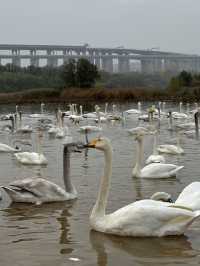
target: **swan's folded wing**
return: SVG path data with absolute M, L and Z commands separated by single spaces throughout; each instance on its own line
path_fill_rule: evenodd
M 179 205 L 183 205 L 188 207 L 194 210 L 200 210 L 200 182 L 193 182 L 184 188 L 182 192 L 180 194 L 175 202 L 175 204 Z
M 165 173 L 169 173 L 175 171 L 179 169 L 178 166 L 171 164 L 157 163 L 159 164 L 152 164 L 145 166 L 142 170 L 142 174 L 145 174 L 143 175 L 153 177 L 154 175 L 159 176 L 159 175 L 161 176 Z M 180 170 L 182 167 L 183 166 L 180 166 Z
M 57 193 L 61 194 L 59 193 L 65 194 L 65 191 L 57 185 L 45 179 L 41 178 L 37 178 L 33 177 L 34 178 L 26 178 L 22 180 L 17 180 L 9 184 L 9 186 L 19 188 L 33 193 L 39 197 L 43 197 L 45 195 L 47 198 L 50 192 L 52 197 L 53 194 L 57 195 Z
M 191 211 L 184 208 L 178 207 L 172 207 L 168 204 L 149 200 L 143 200 L 126 206 L 118 210 L 110 215 L 111 217 L 112 224 L 110 224 L 114 233 L 121 230 L 123 235 L 144 236 L 162 236 L 170 234 L 182 234 L 190 223 L 197 217 L 196 213 Z

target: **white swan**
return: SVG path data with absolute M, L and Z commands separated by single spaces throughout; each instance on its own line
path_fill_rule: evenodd
M 35 178 L 26 178 L 22 180 L 17 180 L 11 183 L 7 186 L 1 186 L 8 194 L 13 202 L 30 203 L 39 204 L 51 202 L 56 202 L 69 200 L 77 198 L 77 192 L 71 181 L 69 173 L 70 169 L 70 153 L 78 151 L 79 152 L 77 143 L 69 143 L 64 146 L 63 155 L 63 178 L 65 186 L 65 190 L 56 184 L 43 178 L 33 177 Z
M 48 163 L 48 161 L 44 155 L 39 153 L 33 152 L 19 152 L 14 154 L 16 158 L 20 163 L 28 165 L 47 165 Z
M 108 234 L 120 235 L 121 236 L 144 237 L 175 235 L 180 235 L 184 233 L 187 228 L 196 218 L 200 216 L 200 212 L 196 211 L 195 212 L 182 206 L 151 200 L 141 200 L 125 206 L 112 213 L 108 214 L 105 213 L 112 171 L 112 148 L 108 139 L 104 138 L 97 138 L 90 142 L 87 146 L 91 148 L 95 148 L 101 151 L 103 151 L 105 160 L 104 174 L 101 179 L 101 183 L 96 202 L 92 210 L 90 217 L 90 225 L 94 230 Z
M 192 183 L 185 187 L 181 193 L 179 195 L 175 202 L 175 204 L 180 206 L 184 206 L 193 210 L 193 211 L 200 210 L 200 182 L 192 182 Z M 155 192 L 151 197 L 151 199 L 155 200 L 168 202 L 172 202 L 172 198 L 171 195 L 165 192 Z
M 45 117 L 44 112 L 44 108 L 45 104 L 43 103 L 41 103 L 40 106 L 40 113 L 37 113 L 29 115 L 29 117 L 34 118 L 44 118 Z
M 179 155 L 184 154 L 184 150 L 180 145 L 180 137 L 178 132 L 177 139 L 177 145 L 166 144 L 160 145 L 158 146 L 157 150 L 161 153 L 165 153 L 175 155 Z
M 136 141 L 137 139 L 137 145 L 138 147 L 136 163 L 134 169 L 133 167 L 132 175 L 133 177 L 144 178 L 163 178 L 176 177 L 177 172 L 183 168 L 185 166 L 178 166 L 173 164 L 155 163 L 150 164 L 142 168 L 141 169 L 141 165 L 143 158 L 143 137 L 145 137 L 141 134 L 137 134 L 135 138 Z
M 15 148 L 3 143 L 0 143 L 0 152 L 9 152 L 7 153 L 11 152 L 10 153 L 20 152 L 22 150 L 20 148 L 16 147 Z
M 158 133 L 159 132 L 155 131 L 154 136 L 153 152 L 153 154 L 148 157 L 146 161 L 146 164 L 155 163 L 165 163 L 165 159 L 164 156 L 158 154 L 157 147 L 157 143 Z
M 194 113 L 194 122 L 195 120 L 194 125 L 194 129 L 185 131 L 184 133 L 183 131 L 184 136 L 185 134 L 186 136 L 191 138 L 196 137 L 198 140 L 199 136 L 199 117 L 200 113 L 199 112 L 195 112 L 197 113 Z
M 88 134 L 94 133 L 96 132 L 100 132 L 102 131 L 102 127 L 99 125 L 101 124 L 100 117 L 100 109 L 96 104 L 95 108 L 98 119 L 98 126 L 88 125 L 84 125 L 86 126 L 79 127 L 78 131 L 81 133 L 84 133 L 85 135 L 86 143 L 88 143 Z
M 141 102 L 138 102 L 138 109 L 131 109 L 124 111 L 126 114 L 130 115 L 141 114 Z
M 16 131 L 17 133 L 21 133 L 25 134 L 28 133 L 32 133 L 33 129 L 30 125 L 22 125 L 22 112 L 20 111 L 17 113 L 16 114 L 17 117 L 16 118 L 17 122 L 16 120 Z M 19 116 L 19 120 L 18 122 L 18 118 Z
M 38 152 L 22 152 L 16 153 L 14 154 L 16 158 L 20 163 L 30 165 L 46 165 L 48 164 L 48 160 L 46 158 L 41 152 L 41 145 L 40 140 L 42 136 L 42 132 L 38 132 L 37 141 L 37 148 Z
M 182 112 L 182 102 L 179 103 L 180 112 L 172 112 L 172 117 L 175 119 L 187 119 L 188 118 L 188 114 L 187 116 L 186 114 Z
M 159 201 L 168 202 L 172 203 L 173 202 L 172 199 L 171 195 L 169 193 L 163 192 L 157 192 L 153 194 L 150 198 L 150 199 Z

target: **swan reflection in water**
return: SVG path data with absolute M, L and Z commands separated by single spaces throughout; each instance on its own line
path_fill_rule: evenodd
M 74 251 L 71 245 L 72 241 L 70 235 L 70 219 L 72 215 L 70 211 L 71 207 L 75 202 L 69 201 L 67 202 L 53 203 L 49 204 L 45 204 L 38 206 L 34 205 L 30 205 L 19 203 L 12 203 L 8 208 L 1 210 L 2 216 L 5 221 L 6 219 L 8 223 L 12 222 L 13 226 L 9 235 L 10 240 L 9 242 L 15 243 L 25 241 L 29 241 L 40 240 L 47 238 L 51 235 L 56 238 L 55 240 L 56 244 L 55 248 L 58 250 L 59 254 L 70 254 Z M 57 233 L 59 233 L 58 242 L 57 239 Z M 20 233 L 18 230 L 20 227 Z
M 187 265 L 187 259 L 191 259 L 191 257 L 198 257 L 198 251 L 193 250 L 192 246 L 187 236 L 174 236 L 159 238 L 141 238 L 121 237 L 112 235 L 108 235 L 92 230 L 90 232 L 90 241 L 92 248 L 96 251 L 97 255 L 97 260 L 96 265 L 100 266 L 115 265 L 120 265 L 126 261 L 127 265 L 129 265 L 128 262 L 132 262 L 138 263 L 137 265 L 168 265 L 173 262 L 173 265 L 178 264 L 182 265 L 185 264 Z

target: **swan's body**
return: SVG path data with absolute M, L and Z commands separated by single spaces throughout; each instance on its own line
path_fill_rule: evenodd
M 64 201 L 73 199 L 77 198 L 77 192 L 70 179 L 69 173 L 70 153 L 72 148 L 77 147 L 72 143 L 65 145 L 63 155 L 64 153 L 63 162 L 64 163 L 63 170 L 63 180 L 64 178 L 65 190 L 56 184 L 43 178 L 26 178 L 22 180 L 18 180 L 11 183 L 7 186 L 2 187 L 8 194 L 13 202 L 31 203 L 38 204 L 52 202 Z
M 179 146 L 167 144 L 163 144 L 165 145 L 159 145 L 158 147 L 158 151 L 161 153 L 171 154 L 175 155 L 184 154 L 184 150 Z
M 172 117 L 175 119 L 187 119 L 188 117 L 188 115 L 184 113 L 176 112 L 172 112 Z
M 130 109 L 125 111 L 126 114 L 131 115 L 136 115 L 141 114 L 141 104 L 142 103 L 138 102 L 138 109 Z
M 153 150 L 153 154 L 148 157 L 146 161 L 146 164 L 157 163 L 165 163 L 165 159 L 164 156 L 158 154 L 157 147 L 157 131 L 155 131 L 154 134 L 154 139 Z
M 139 127 L 132 128 L 127 130 L 127 132 L 130 134 L 128 135 L 135 136 L 139 133 L 145 135 L 152 134 L 151 127 L 147 127 L 137 126 Z
M 165 153 L 175 155 L 179 155 L 184 154 L 184 150 L 180 145 L 180 137 L 178 132 L 177 139 L 177 145 L 166 144 L 160 145 L 158 146 L 157 150 L 161 153 Z
M 174 235 L 180 235 L 184 233 L 187 228 L 200 214 L 199 211 L 195 212 L 188 209 L 183 206 L 177 206 L 172 204 L 151 200 L 141 200 L 125 206 L 110 214 L 105 214 L 110 183 L 110 179 L 112 174 L 112 148 L 109 140 L 103 138 L 99 138 L 92 141 L 88 145 L 88 147 L 99 149 L 104 152 L 105 163 L 104 174 L 101 179 L 101 183 L 97 199 L 90 216 L 90 224 L 92 229 L 105 233 L 123 236 L 142 237 Z
M 33 129 L 30 125 L 26 125 L 21 127 L 17 130 L 17 133 L 25 133 L 23 134 L 28 133 L 32 133 Z
M 164 178 L 175 177 L 178 171 L 182 169 L 184 167 L 182 166 L 178 166 L 173 164 L 155 163 L 150 164 L 142 168 L 141 169 L 141 165 L 143 158 L 143 136 L 142 134 L 138 134 L 136 137 L 138 148 L 137 154 L 137 158 L 135 166 L 133 169 L 132 175 L 133 177 L 144 178 Z
M 172 117 L 175 119 L 187 119 L 188 117 L 188 115 L 182 112 L 182 102 L 180 102 L 179 107 L 180 111 L 179 109 L 179 112 L 172 112 Z
M 15 156 L 20 163 L 30 165 L 47 165 L 48 163 L 48 162 L 45 156 L 42 154 L 34 152 L 18 152 L 20 153 L 16 153 Z
M 160 155 L 153 154 L 149 156 L 146 161 L 146 164 L 157 163 L 165 163 L 165 160 L 164 156 Z
M 18 108 L 16 108 L 16 119 L 15 123 L 16 121 L 15 125 L 17 134 L 18 133 L 26 134 L 27 133 L 32 133 L 33 129 L 30 125 L 23 125 L 22 122 L 22 114 L 21 110 L 20 112 L 18 112 Z M 18 119 L 19 117 L 19 121 Z
M 7 153 L 11 152 L 10 153 L 20 152 L 22 150 L 17 147 L 15 148 L 10 146 L 6 144 L 0 143 L 0 152 L 9 152 Z
M 177 172 L 183 168 L 185 166 L 178 166 L 173 164 L 157 163 L 153 163 L 146 166 L 139 171 L 137 167 L 133 169 L 132 177 L 145 178 L 165 178 L 176 177 Z
M 100 127 L 95 126 L 91 125 L 88 125 L 80 127 L 78 131 L 81 133 L 85 133 L 85 132 L 89 133 L 98 132 L 102 131 L 102 128 Z

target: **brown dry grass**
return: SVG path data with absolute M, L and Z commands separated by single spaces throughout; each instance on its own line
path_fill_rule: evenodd
M 61 90 L 51 89 L 41 89 L 29 90 L 20 92 L 12 93 L 0 93 L 0 103 L 17 103 L 21 104 L 26 103 L 37 103 L 42 101 L 45 102 L 70 102 L 74 101 L 79 102 L 85 101 L 96 102 L 122 102 L 144 100 L 142 101 L 149 100 L 177 100 L 181 98 L 173 96 L 175 95 L 170 95 L 166 90 L 152 89 L 138 88 L 140 89 L 106 89 L 98 88 L 85 89 L 73 88 L 71 89 L 65 89 Z

